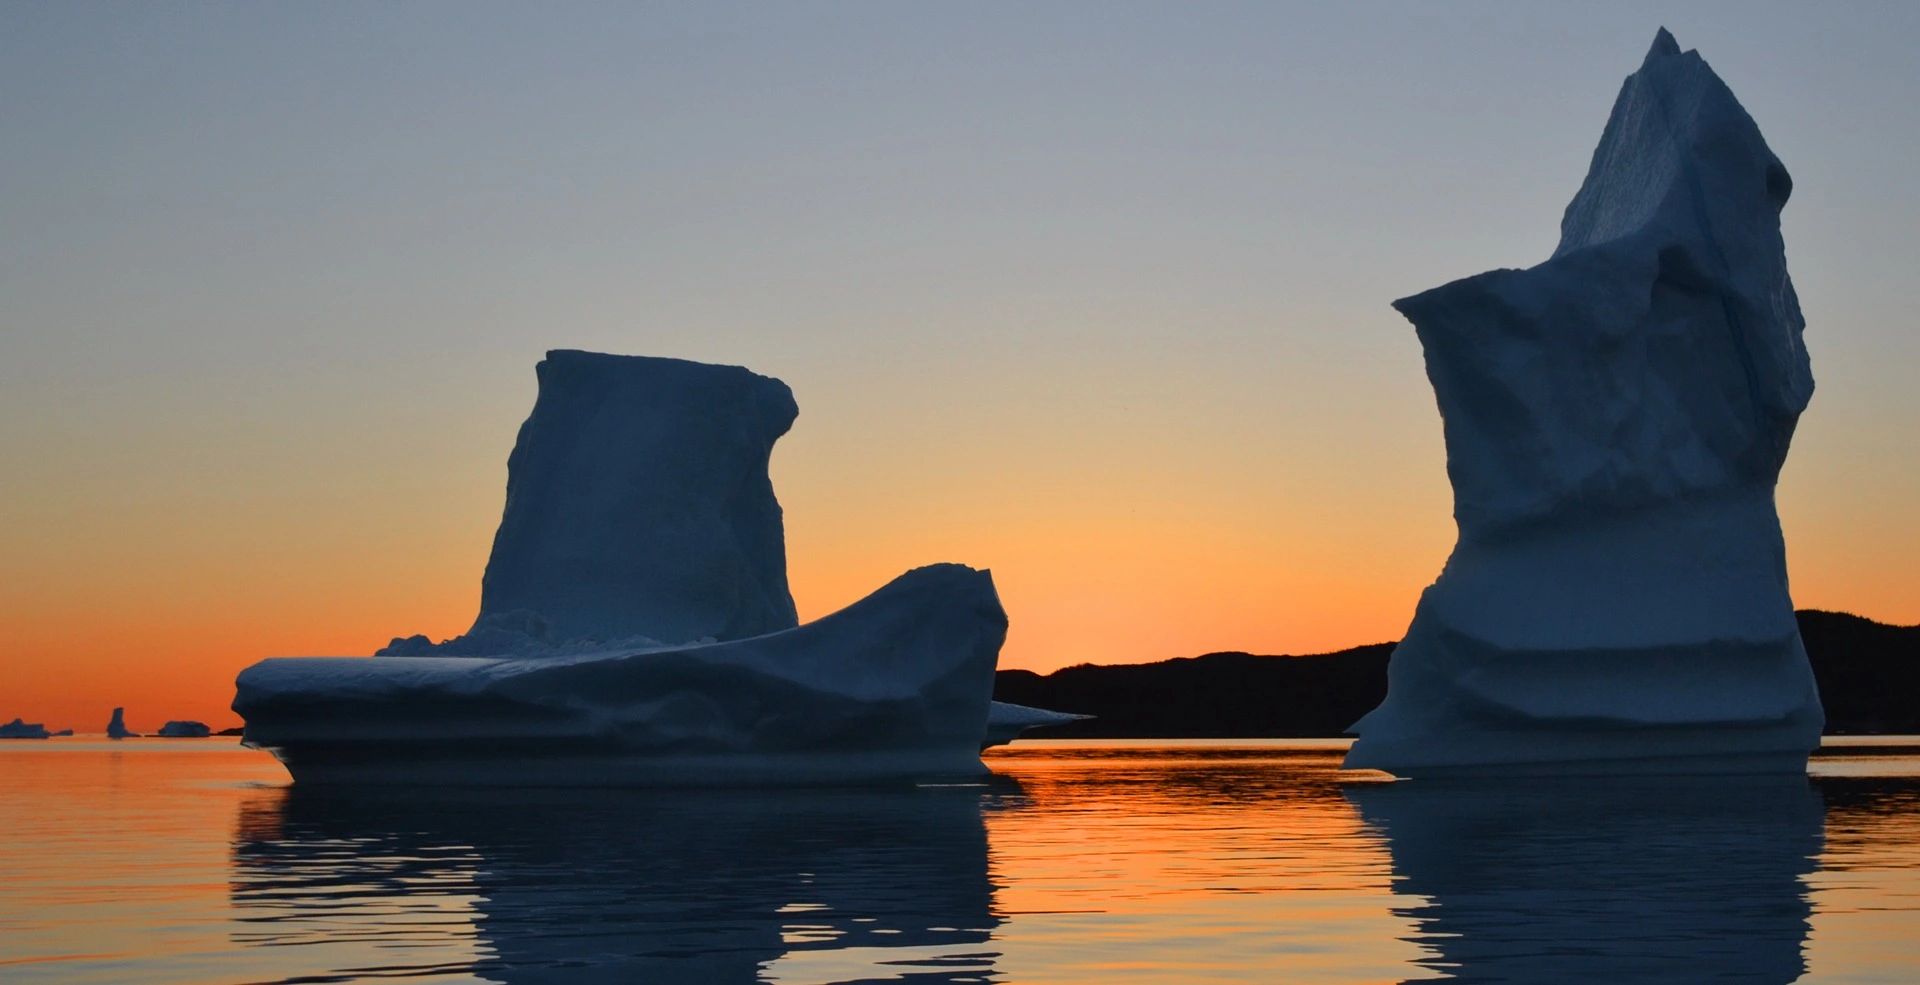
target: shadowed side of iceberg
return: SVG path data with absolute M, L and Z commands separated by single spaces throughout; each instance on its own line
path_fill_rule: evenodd
M 246 742 L 272 750 L 300 783 L 330 782 L 513 785 L 708 785 L 852 782 L 977 773 L 997 656 L 1008 624 L 988 572 L 951 564 L 915 569 L 840 612 L 800 627 L 724 643 L 531 659 L 429 658 L 279 658 L 263 661 L 240 673 L 233 709 L 247 721 Z

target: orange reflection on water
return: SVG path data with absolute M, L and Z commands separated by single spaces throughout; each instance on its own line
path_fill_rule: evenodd
M 0 811 L 8 828 L 0 852 L 0 981 L 111 981 L 117 967 L 120 981 L 188 981 L 206 977 L 213 966 L 245 964 L 216 957 L 233 951 L 226 932 L 228 832 L 234 827 L 235 799 L 269 791 L 235 786 L 284 782 L 284 771 L 260 754 L 229 743 L 200 740 L 142 740 L 125 744 L 58 739 L 0 747 Z M 178 969 L 149 978 L 149 968 Z
M 403 976 L 413 981 L 751 983 L 1123 983 L 1487 981 L 1911 981 L 1920 926 L 1920 740 L 1840 742 L 1814 759 L 1811 777 L 1382 784 L 1337 773 L 1341 742 L 1023 742 L 989 752 L 987 782 L 881 790 L 507 791 L 289 789 L 273 761 L 226 740 L 55 741 L 0 743 L 0 782 L 9 830 L 0 853 L 0 975 L 8 984 L 324 980 Z
M 1382 905 L 1393 891 L 1389 854 L 1344 794 L 1350 784 L 1376 782 L 1371 776 L 1343 777 L 1335 772 L 1346 743 L 1340 740 L 1231 743 L 1099 740 L 1017 745 L 987 753 L 994 772 L 1018 780 L 1026 799 L 1022 809 L 988 815 L 994 857 L 1018 860 L 1018 878 L 1003 880 L 995 899 L 1009 921 L 999 935 L 1008 945 L 1000 968 L 1012 982 L 1245 982 L 1251 960 L 1273 980 L 1334 983 L 1397 981 L 1422 950 L 1408 940 L 1414 925 Z M 1208 942 L 1238 941 L 1230 961 Z

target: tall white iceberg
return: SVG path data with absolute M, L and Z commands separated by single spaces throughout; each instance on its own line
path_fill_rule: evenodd
M 1625 81 L 1552 258 L 1528 270 L 1495 270 L 1394 302 L 1417 329 L 1443 420 L 1459 541 L 1391 659 L 1387 699 L 1359 722 L 1347 765 L 1411 775 L 1480 771 L 1632 772 L 1800 770 L 1820 737 L 1823 713 L 1793 615 L 1773 491 L 1797 420 L 1813 390 L 1799 307 L 1786 267 L 1779 218 L 1792 182 L 1749 116 L 1706 62 L 1661 30 L 1640 69 Z

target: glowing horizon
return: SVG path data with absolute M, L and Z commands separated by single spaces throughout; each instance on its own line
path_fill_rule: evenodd
M 0 601 L 0 715 L 96 732 L 116 704 L 140 732 L 176 717 L 228 726 L 233 673 L 265 655 L 370 653 L 396 635 L 454 636 L 472 621 L 515 430 L 533 402 L 533 365 L 546 349 L 570 347 L 745 365 L 793 386 L 801 417 L 773 454 L 793 590 L 803 620 L 846 606 L 910 567 L 949 560 L 992 569 L 1012 622 L 1002 667 L 1141 662 L 1222 650 L 1306 654 L 1397 638 L 1454 539 L 1440 428 L 1415 337 L 1387 302 L 1477 271 L 1545 260 L 1617 86 L 1663 21 L 1732 84 L 1796 179 L 1783 221 L 1818 385 L 1778 492 L 1796 605 L 1920 624 L 1920 464 L 1911 453 L 1920 348 L 1904 293 L 1920 202 L 1906 175 L 1920 144 L 1920 106 L 1906 48 L 1920 13 L 1702 4 L 1676 12 L 1648 2 L 1596 9 L 1247 7 L 1206 12 L 1061 7 L 988 18 L 925 8 L 580 10 L 570 19 L 503 6 L 379 8 L 19 8 L 0 15 L 0 137 L 14 153 L 0 203 Z

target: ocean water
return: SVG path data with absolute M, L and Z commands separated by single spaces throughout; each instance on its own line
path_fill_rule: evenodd
M 1840 740 L 1814 759 L 1811 777 L 1464 784 L 1382 783 L 1337 773 L 1342 742 L 1023 742 L 988 754 L 995 775 L 985 783 L 892 790 L 637 792 L 407 790 L 357 796 L 293 789 L 271 758 L 227 740 L 0 742 L 0 980 L 7 983 L 474 982 L 798 983 L 1597 982 L 1920 982 L 1920 739 Z

